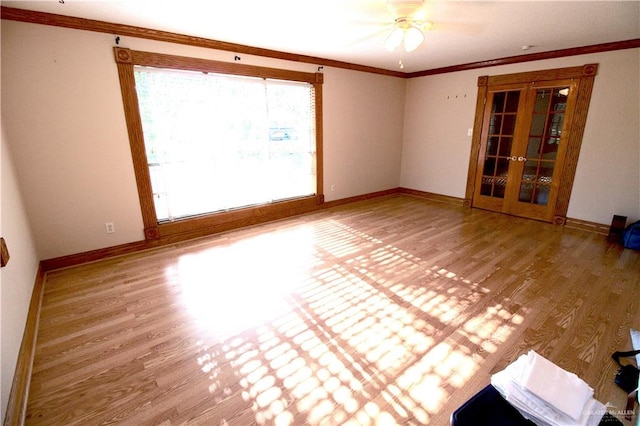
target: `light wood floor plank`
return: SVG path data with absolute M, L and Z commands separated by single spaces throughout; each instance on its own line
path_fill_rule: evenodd
M 640 329 L 640 253 L 607 242 L 602 235 L 402 195 L 375 199 L 250 228 L 48 273 L 46 279 L 27 413 L 27 425 L 123 424 L 127 425 L 374 424 L 448 424 L 451 412 L 488 383 L 491 375 L 531 349 L 579 375 L 594 387 L 598 399 L 622 410 L 625 394 L 612 383 L 616 365 L 610 358 L 612 351 L 630 348 L 629 328 Z

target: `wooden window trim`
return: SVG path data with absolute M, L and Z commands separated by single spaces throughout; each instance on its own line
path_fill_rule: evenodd
M 316 210 L 319 204 L 324 203 L 323 187 L 322 110 L 322 94 L 323 74 L 303 72 L 224 62 L 156 53 L 130 50 L 125 48 L 114 47 L 114 53 L 118 71 L 125 115 L 146 240 L 180 240 L 186 238 L 191 238 Z M 314 86 L 315 97 L 316 155 L 316 195 L 224 212 L 217 212 L 179 220 L 174 222 L 159 224 L 156 214 L 147 159 L 134 75 L 135 65 L 171 69 L 220 73 L 309 83 Z
M 535 84 L 553 80 L 568 79 L 574 79 L 577 83 L 577 96 L 575 109 L 563 167 L 561 180 L 564 184 L 560 187 L 554 210 L 554 216 L 553 223 L 563 226 L 566 222 L 566 217 L 580 151 L 594 82 L 598 68 L 598 64 L 586 64 L 581 66 L 490 76 L 482 76 L 478 78 L 478 90 L 473 133 L 464 205 L 472 207 L 475 182 L 481 145 L 481 136 L 484 107 L 489 89 L 494 86 L 513 84 Z

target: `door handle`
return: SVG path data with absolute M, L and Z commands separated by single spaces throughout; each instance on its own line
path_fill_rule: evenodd
M 528 161 L 526 157 L 519 156 L 517 157 L 515 156 L 510 156 L 512 157 L 507 157 L 507 160 L 522 162 Z

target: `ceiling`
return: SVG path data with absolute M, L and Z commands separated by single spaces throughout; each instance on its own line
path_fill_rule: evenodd
M 383 0 L 110 0 L 42 0 L 38 1 L 1 1 L 2 6 L 39 11 L 143 27 L 233 43 L 408 73 L 520 55 L 640 38 L 640 1 L 471 1 L 427 0 L 424 5 L 425 17 L 434 24 L 425 35 L 425 42 L 415 51 L 407 53 L 399 49 L 394 52 L 385 51 L 384 44 L 394 18 Z M 532 46 L 524 51 L 523 46 Z

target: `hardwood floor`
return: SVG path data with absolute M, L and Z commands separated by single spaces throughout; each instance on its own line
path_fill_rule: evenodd
M 626 395 L 612 383 L 616 367 L 609 354 L 630 347 L 629 327 L 640 329 L 640 253 L 607 243 L 602 235 L 406 196 L 394 195 L 168 247 L 47 273 L 27 414 L 27 425 L 170 424 L 235 425 L 264 424 L 449 424 L 450 413 L 489 382 L 491 376 L 530 348 L 583 378 L 595 389 L 597 399 L 623 410 Z

